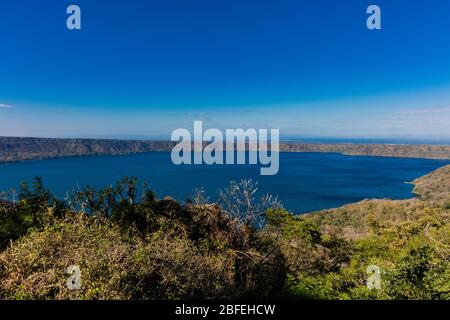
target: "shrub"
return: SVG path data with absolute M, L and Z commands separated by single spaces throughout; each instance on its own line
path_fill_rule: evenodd
M 25 182 L 21 184 L 19 195 L 17 201 L 15 192 L 11 191 L 5 194 L 6 200 L 0 201 L 0 250 L 4 249 L 11 241 L 15 240 L 24 235 L 31 229 L 38 229 L 52 222 L 54 218 L 62 216 L 64 211 L 64 204 L 53 196 L 50 191 L 43 187 L 42 178 L 35 178 L 31 189 Z
M 239 252 L 235 250 L 224 250 L 212 252 L 198 247 L 188 238 L 187 233 L 161 232 L 148 233 L 144 240 L 138 235 L 124 234 L 117 225 L 102 218 L 74 215 L 45 228 L 41 231 L 34 231 L 19 240 L 0 255 L 0 296 L 4 299 L 186 299 L 235 298 L 254 295 L 265 296 L 274 288 L 273 277 L 276 270 L 256 251 Z M 65 285 L 69 276 L 66 271 L 70 265 L 78 265 L 81 270 L 82 290 L 71 290 Z

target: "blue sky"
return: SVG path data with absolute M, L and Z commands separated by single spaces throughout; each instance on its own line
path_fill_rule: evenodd
M 126 0 L 41 0 L 2 1 L 0 5 L 0 135 L 17 136 L 149 138 L 169 137 L 172 130 L 181 127 L 191 128 L 193 120 L 203 120 L 207 127 L 230 128 L 279 128 L 283 137 L 396 138 L 450 140 L 450 2 L 446 0 L 372 0 L 258 0 L 166 0 L 162 1 Z M 69 31 L 66 27 L 66 8 L 71 4 L 80 5 L 82 12 L 82 31 Z M 380 5 L 382 12 L 382 31 L 369 31 L 366 27 L 366 8 L 371 4 Z

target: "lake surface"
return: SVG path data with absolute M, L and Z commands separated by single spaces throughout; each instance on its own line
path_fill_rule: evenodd
M 36 176 L 43 176 L 44 184 L 62 199 L 68 191 L 73 191 L 79 186 L 90 186 L 101 188 L 113 183 L 124 176 L 136 176 L 142 181 L 147 181 L 160 197 L 168 195 L 183 201 L 190 196 L 195 188 L 202 187 L 214 198 L 219 190 L 227 186 L 229 181 L 250 178 L 259 183 L 260 192 L 278 195 L 284 206 L 296 213 L 302 213 L 340 206 L 367 198 L 381 198 L 400 199 L 411 198 L 413 186 L 407 183 L 440 167 L 450 163 L 450 161 L 441 160 L 347 156 L 336 154 L 314 153 L 280 153 L 280 169 L 277 176 L 259 176 L 260 165 L 186 165 L 176 166 L 171 163 L 170 153 L 146 153 L 121 156 L 95 156 L 63 158 L 0 165 L 0 190 L 6 190 L 18 186 L 21 181 L 29 181 Z

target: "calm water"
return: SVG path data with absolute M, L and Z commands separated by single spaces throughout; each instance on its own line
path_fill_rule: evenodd
M 277 176 L 259 176 L 259 166 L 245 165 L 196 166 L 192 165 L 175 166 L 171 162 L 169 153 L 147 153 L 122 156 L 96 156 L 55 159 L 8 164 L 0 166 L 0 190 L 6 190 L 18 186 L 21 181 L 29 181 L 36 176 L 43 177 L 45 185 L 60 197 L 79 186 L 103 187 L 112 183 L 124 176 L 135 176 L 144 181 L 148 181 L 151 187 L 160 196 L 170 195 L 180 200 L 184 200 L 191 195 L 195 188 L 202 187 L 208 191 L 213 199 L 219 189 L 227 186 L 229 181 L 250 178 L 258 182 L 261 192 L 278 195 L 284 206 L 293 211 L 299 213 L 334 207 L 368 198 L 381 198 L 402 199 L 411 197 L 412 186 L 405 183 L 430 172 L 450 162 L 450 161 L 372 157 L 355 157 L 336 154 L 306 153 L 280 153 L 280 170 Z

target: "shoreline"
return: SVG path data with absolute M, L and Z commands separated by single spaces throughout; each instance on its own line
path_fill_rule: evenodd
M 90 139 L 31 138 L 30 138 L 0 137 L 0 164 L 18 162 L 68 157 L 88 156 L 90 155 L 105 156 L 125 155 L 152 152 L 170 152 L 177 142 L 167 141 L 157 141 Z M 422 144 L 369 144 L 347 143 L 314 143 L 280 142 L 279 153 L 334 153 L 351 156 L 367 156 L 424 159 L 443 160 L 450 160 L 450 145 Z M 251 143 L 247 143 L 244 150 L 255 149 Z
M 445 170 L 444 168 L 450 168 L 449 160 L 441 159 L 436 160 L 442 160 L 444 163 L 435 169 L 418 176 L 409 181 L 403 181 L 402 183 L 412 187 L 409 193 L 409 196 L 404 198 L 374 197 L 366 197 L 359 200 L 350 202 L 334 207 L 326 207 L 322 209 L 304 212 L 293 211 L 289 210 L 292 214 L 299 216 L 304 216 L 343 209 L 349 207 L 372 201 L 404 202 L 421 199 L 421 193 L 417 191 L 418 182 L 435 173 L 436 171 Z M 141 152 L 130 154 L 118 154 L 114 155 L 106 154 L 96 154 L 84 155 L 64 156 L 41 159 L 36 159 L 10 162 L 8 164 L 46 160 L 54 160 L 62 158 L 101 157 L 116 156 L 141 155 L 153 153 L 167 153 L 167 151 L 151 151 L 147 152 Z M 300 153 L 319 154 L 317 153 L 330 154 L 337 154 L 348 157 L 356 157 L 353 155 L 347 155 L 338 153 L 310 152 L 298 152 Z M 7 165 L 8 163 L 0 163 L 0 167 Z M 375 157 L 380 158 L 380 156 L 362 156 L 365 157 Z M 408 159 L 404 157 L 396 157 L 399 159 Z M 284 153 L 293 153 L 291 152 L 281 152 Z M 433 159 L 424 159 L 427 160 L 435 160 Z M 418 158 L 410 158 L 414 160 Z
M 110 157 L 123 156 L 144 154 L 155 153 L 170 153 L 170 151 L 162 150 L 156 151 L 149 151 L 135 152 L 115 154 L 113 153 L 97 153 L 77 155 L 64 155 L 48 157 L 38 157 L 26 159 L 14 160 L 5 160 L 0 159 L 0 167 L 5 166 L 3 165 L 22 163 L 35 161 L 56 160 L 54 159 L 74 158 L 97 157 Z M 303 154 L 321 154 L 328 155 L 333 154 L 351 157 L 358 157 L 381 158 L 387 158 L 408 159 L 425 160 L 446 161 L 450 161 L 450 157 L 446 158 L 422 157 L 418 157 L 395 155 L 377 155 L 355 154 L 331 151 L 281 151 L 278 153 L 290 154 L 294 153 Z M 412 182 L 405 181 L 406 184 L 410 184 Z M 1 159 L 1 153 L 0 156 Z

